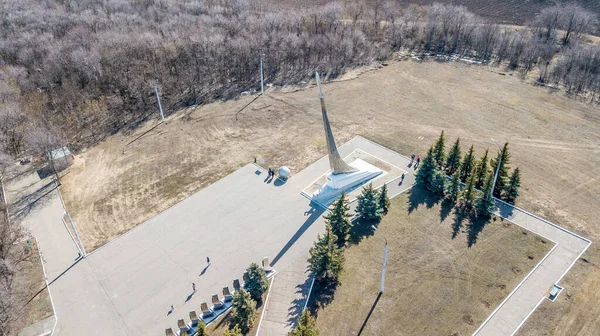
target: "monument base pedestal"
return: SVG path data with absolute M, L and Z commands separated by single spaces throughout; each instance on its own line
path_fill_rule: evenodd
M 312 196 L 312 200 L 325 206 L 327 206 L 341 195 L 342 191 L 349 192 L 362 185 L 368 181 L 382 174 L 384 171 L 372 165 L 361 159 L 357 159 L 349 164 L 351 166 L 358 169 L 358 171 L 347 173 L 338 174 L 328 173 L 326 177 L 327 182 L 316 191 Z

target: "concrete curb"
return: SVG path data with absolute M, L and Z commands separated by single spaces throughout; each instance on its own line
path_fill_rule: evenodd
M 265 300 L 265 305 L 263 308 L 257 329 L 256 336 L 258 336 L 260 332 L 261 325 L 264 318 L 265 312 L 267 310 L 272 287 L 276 276 L 276 274 L 274 274 L 271 278 L 271 283 L 270 283 L 266 299 Z
M 50 336 L 54 335 L 55 330 L 57 326 L 58 321 L 58 317 L 56 311 L 55 305 L 54 304 L 53 299 L 49 285 L 45 268 L 41 252 L 40 251 L 38 242 L 37 237 L 34 236 L 35 242 L 36 240 L 36 245 L 38 250 L 38 254 L 40 258 L 40 262 L 43 270 L 44 278 L 52 307 L 53 313 L 55 320 L 54 326 L 53 327 L 50 333 L 47 333 L 41 334 L 38 336 L 52 335 Z

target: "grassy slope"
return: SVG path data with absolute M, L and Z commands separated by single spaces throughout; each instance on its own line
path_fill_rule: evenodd
M 489 314 L 551 248 L 552 244 L 513 225 L 498 220 L 489 222 L 479 236 L 476 243 L 469 248 L 468 244 L 471 228 L 466 219 L 461 225 L 451 207 L 434 202 L 438 200 L 417 188 L 392 200 L 391 211 L 380 224 L 377 232 L 349 248 L 346 252 L 346 269 L 341 279 L 342 285 L 336 290 L 334 300 L 322 310 L 318 311 L 317 325 L 323 335 L 356 335 L 364 323 L 363 335 L 467 335 L 472 333 Z M 365 320 L 377 296 L 380 278 L 383 235 L 388 240 L 389 250 L 385 290 L 365 325 Z

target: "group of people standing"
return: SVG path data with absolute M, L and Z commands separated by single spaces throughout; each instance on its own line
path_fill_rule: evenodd
M 416 170 L 418 167 L 420 163 L 420 157 L 417 155 L 415 158 L 415 154 L 411 154 L 411 160 L 410 164 L 411 166 L 414 162 L 414 169 Z

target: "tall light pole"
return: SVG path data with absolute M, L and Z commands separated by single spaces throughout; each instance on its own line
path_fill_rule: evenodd
M 161 121 L 165 122 L 164 121 L 164 116 L 160 100 L 158 90 L 157 84 L 158 80 L 156 78 L 155 83 L 155 92 L 158 103 L 160 115 L 161 117 Z
M 388 245 L 386 237 L 382 234 L 381 234 L 384 239 L 385 243 L 384 249 L 384 253 L 382 267 L 382 271 L 380 289 L 380 293 L 383 293 L 384 289 L 385 276 L 386 268 Z M 370 226 L 376 231 L 377 231 L 377 229 L 374 225 Z
M 260 60 L 260 71 L 261 89 L 261 94 L 264 94 L 264 87 L 263 70 L 263 60 L 262 55 L 261 53 Z
M 503 153 L 502 148 L 498 142 L 492 138 L 490 140 L 497 145 L 500 151 L 500 156 L 498 161 L 497 164 L 495 175 L 492 187 L 492 190 L 490 191 L 492 199 L 493 199 L 493 193 L 499 172 L 500 164 L 501 166 L 502 157 Z

